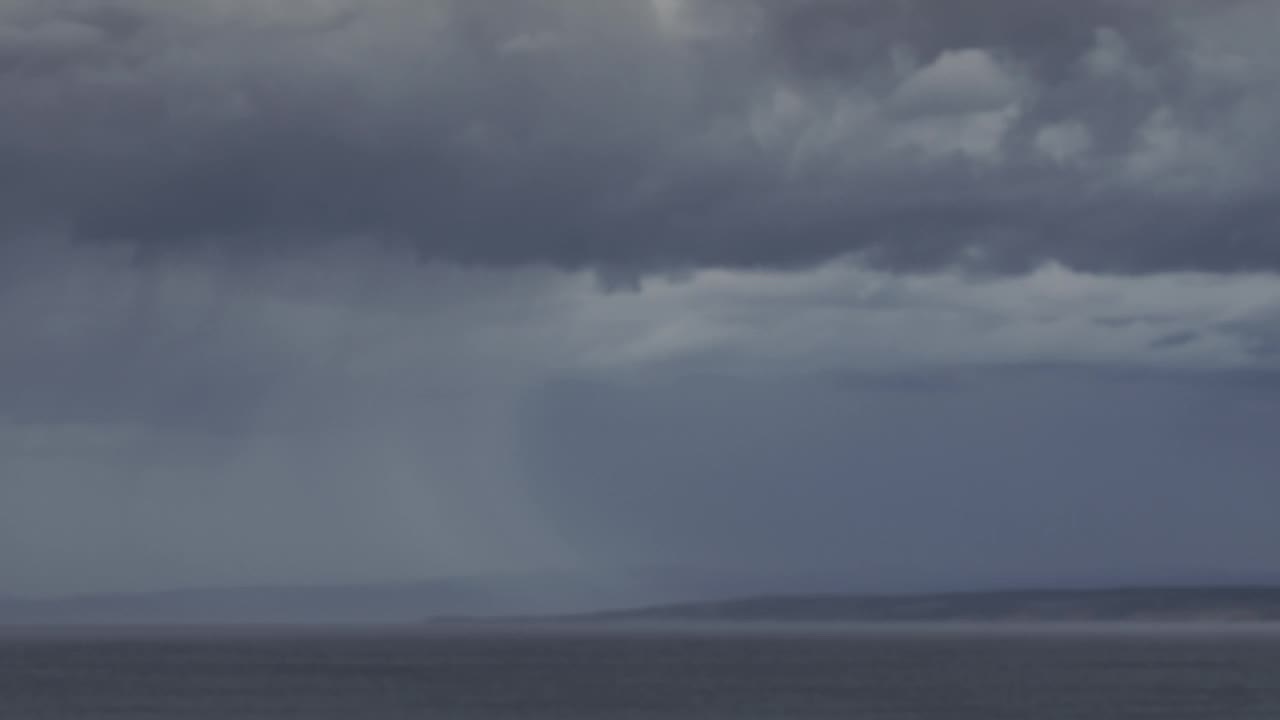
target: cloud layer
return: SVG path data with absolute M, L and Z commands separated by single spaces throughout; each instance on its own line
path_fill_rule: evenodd
M 351 238 L 409 245 L 423 258 L 500 265 L 528 263 L 612 268 L 627 273 L 668 267 L 798 265 L 854 253 L 888 268 L 927 268 L 959 263 L 991 269 L 1021 269 L 1052 259 L 1078 269 L 1122 271 L 1275 269 L 1280 265 L 1274 195 L 1280 160 L 1266 139 L 1280 117 L 1280 68 L 1265 32 L 1278 12 L 1272 3 L 1086 2 L 1070 6 L 1039 0 L 754 3 L 711 0 L 580 3 L 543 0 L 498 8 L 483 3 L 327 0 L 179 4 L 142 0 L 8 2 L 0 13 L 0 87 L 8 109 L 0 123 L 1 186 L 7 228 L 58 229 L 86 241 L 118 240 L 162 252 L 208 244 L 248 252 Z

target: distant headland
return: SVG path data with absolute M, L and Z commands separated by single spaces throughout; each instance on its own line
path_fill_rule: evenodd
M 730 622 L 768 621 L 779 622 L 907 622 L 960 621 L 999 622 L 1089 622 L 1112 621 L 1151 622 L 1245 622 L 1280 621 L 1280 586 L 1238 587 L 1171 587 L 1064 590 L 1024 590 L 891 595 L 772 595 L 722 601 L 675 604 L 573 616 L 581 620 L 725 621 Z

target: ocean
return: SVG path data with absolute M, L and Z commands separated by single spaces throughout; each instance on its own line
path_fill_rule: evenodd
M 470 719 L 746 719 L 953 720 L 1280 719 L 1280 630 L 1260 627 L 1057 626 L 1049 627 L 910 626 L 846 627 L 729 626 L 444 626 L 400 629 L 0 630 L 0 720 L 128 719 Z

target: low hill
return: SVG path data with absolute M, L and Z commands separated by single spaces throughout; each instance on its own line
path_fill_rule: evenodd
M 719 602 L 705 602 L 649 607 L 635 610 L 584 615 L 580 619 L 603 620 L 751 621 L 816 622 L 989 621 L 1280 621 L 1280 587 L 1170 587 L 1079 590 L 1031 590 L 908 595 L 842 595 L 766 596 Z

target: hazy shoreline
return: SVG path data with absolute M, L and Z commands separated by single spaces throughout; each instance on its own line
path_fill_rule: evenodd
M 654 603 L 639 599 L 630 607 L 617 598 L 607 607 L 556 608 L 548 599 L 555 595 L 548 591 L 534 607 L 494 600 L 504 595 L 476 593 L 471 597 L 439 592 L 436 586 L 376 586 L 310 590 L 295 588 L 260 590 L 163 593 L 0 603 L 0 628 L 41 627 L 109 628 L 132 627 L 368 628 L 493 626 L 500 625 L 584 625 L 656 623 L 811 624 L 902 624 L 906 623 L 1055 624 L 1140 623 L 1150 625 L 1232 625 L 1280 622 L 1280 585 L 1241 585 L 985 591 L 909 594 L 806 593 L 728 596 L 720 599 Z

